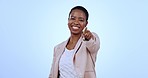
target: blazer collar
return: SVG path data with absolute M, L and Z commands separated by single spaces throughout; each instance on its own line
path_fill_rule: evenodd
M 82 36 L 81 36 L 78 41 L 75 47 L 74 48 L 75 52 L 77 52 L 77 51 L 80 47 L 82 43 L 83 39 L 82 40 Z
M 63 53 L 68 42 L 70 38 L 67 39 L 67 40 L 62 43 L 62 44 L 58 49 L 59 56 L 61 56 Z M 75 47 L 74 48 L 75 52 L 79 49 L 81 45 L 83 40 L 82 36 L 81 36 L 78 41 Z
M 57 49 L 57 58 L 56 63 L 57 63 L 55 67 L 55 70 L 58 70 L 59 61 L 61 56 L 62 55 L 67 44 L 69 40 L 68 38 L 67 40 L 62 43 Z M 76 53 L 80 47 L 83 40 L 82 37 L 80 37 L 74 49 L 75 51 Z M 55 71 L 54 74 L 59 74 L 58 73 L 58 71 Z M 56 76 L 57 76 L 58 75 L 56 75 Z

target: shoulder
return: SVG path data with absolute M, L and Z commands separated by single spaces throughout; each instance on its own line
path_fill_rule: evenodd
M 99 38 L 98 34 L 94 32 L 91 32 L 93 35 L 94 36 Z
M 58 44 L 54 47 L 54 50 L 56 50 L 66 46 L 67 42 L 67 41 L 68 40 L 64 41 Z
M 95 39 L 96 40 L 100 42 L 100 39 L 97 33 L 93 32 L 91 32 L 93 36 Z
M 63 45 L 65 41 L 62 42 L 54 46 L 56 47 L 53 48 L 57 48 L 61 46 L 62 46 L 62 43 Z

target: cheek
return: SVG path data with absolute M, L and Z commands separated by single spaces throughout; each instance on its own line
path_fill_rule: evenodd
M 70 23 L 68 22 L 67 26 L 68 24 L 68 27 L 70 27 Z
M 86 23 L 81 23 L 81 26 L 85 27 L 86 25 Z
M 68 21 L 68 26 L 73 22 L 69 21 Z
M 67 23 L 69 30 L 71 25 L 71 24 L 68 20 L 68 25 Z

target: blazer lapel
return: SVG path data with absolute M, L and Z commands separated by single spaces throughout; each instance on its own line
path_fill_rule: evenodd
M 59 66 L 59 62 L 60 58 L 64 51 L 66 45 L 68 41 L 69 40 L 65 41 L 57 48 L 56 55 L 55 68 L 53 68 L 57 71 L 54 71 L 54 78 L 58 78 L 58 74 Z
M 82 37 L 80 37 L 74 49 L 76 53 L 78 51 L 81 46 L 82 42 Z
M 58 69 L 59 65 L 59 62 L 60 58 L 64 51 L 67 44 L 69 40 L 69 39 L 65 41 L 57 48 L 56 56 L 56 60 L 55 64 L 56 62 L 55 66 L 55 70 L 58 70 L 54 72 L 56 77 L 54 78 L 57 78 L 58 74 L 59 67 Z M 77 43 L 74 49 L 76 53 L 78 51 L 82 43 L 82 39 L 83 40 L 81 36 Z M 75 58 L 74 57 L 74 59 L 75 59 Z

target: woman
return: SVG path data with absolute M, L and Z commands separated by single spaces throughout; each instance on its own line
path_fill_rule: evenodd
M 96 78 L 95 68 L 95 64 L 97 53 L 100 47 L 100 43 L 99 38 L 96 34 L 87 29 L 86 27 L 88 23 L 88 16 L 89 16 L 88 12 L 84 7 L 80 6 L 77 6 L 72 8 L 69 14 L 68 22 L 68 26 L 71 34 L 68 40 L 65 41 L 56 46 L 55 45 L 54 52 L 53 61 L 51 71 L 49 77 L 50 78 Z

